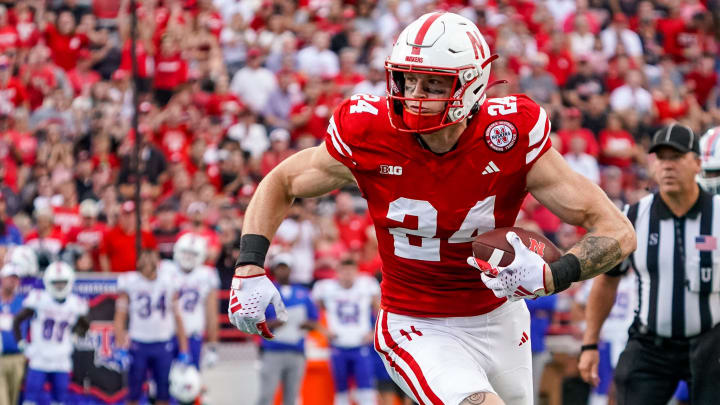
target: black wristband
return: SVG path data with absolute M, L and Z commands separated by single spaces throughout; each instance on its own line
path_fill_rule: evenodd
M 554 295 L 569 288 L 572 282 L 579 281 L 581 274 L 581 266 L 577 257 L 572 254 L 565 254 L 559 259 L 549 265 L 553 277 L 554 289 Z
M 586 344 L 581 346 L 580 351 L 583 352 L 589 350 L 598 350 L 598 344 L 594 343 L 596 344 Z
M 236 263 L 236 268 L 248 264 L 252 264 L 262 268 L 264 268 L 265 258 L 270 245 L 270 241 L 265 236 L 256 234 L 246 234 L 241 236 L 240 247 L 240 253 Z

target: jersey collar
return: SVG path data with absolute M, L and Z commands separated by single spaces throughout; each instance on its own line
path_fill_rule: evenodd
M 682 217 L 676 217 L 675 215 L 661 198 L 659 191 L 655 193 L 655 196 L 652 205 L 653 214 L 662 220 L 676 218 L 689 218 L 696 219 L 701 212 L 703 205 L 708 199 L 712 199 L 712 195 L 706 192 L 700 187 L 699 194 L 697 200 L 686 214 Z

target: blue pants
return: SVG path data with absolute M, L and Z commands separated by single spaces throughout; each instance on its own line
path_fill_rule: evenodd
M 157 388 L 156 400 L 166 401 L 170 399 L 169 390 L 169 373 L 172 362 L 174 358 L 175 346 L 172 340 L 164 342 L 146 343 L 132 341 L 130 351 L 131 362 L 128 376 L 129 400 L 136 401 L 140 399 L 142 395 L 142 387 L 147 378 L 149 372 L 151 372 Z
M 598 353 L 599 357 L 598 368 L 598 374 L 600 381 L 598 385 L 594 390 L 597 394 L 608 395 L 611 383 L 613 379 L 614 370 L 611 361 L 611 350 L 610 343 L 602 340 L 598 345 Z
M 53 402 L 65 403 L 67 399 L 68 387 L 70 379 L 69 373 L 63 372 L 46 372 L 30 368 L 27 371 L 25 386 L 25 400 L 31 402 L 40 403 L 44 395 L 44 385 L 46 381 L 50 383 L 51 387 L 50 395 Z
M 200 364 L 203 342 L 203 338 L 200 336 L 194 335 L 189 337 L 188 336 L 188 341 L 189 355 L 192 363 L 200 371 Z M 179 346 L 176 336 L 173 340 L 176 347 L 175 358 L 179 352 Z
M 349 386 L 348 382 L 350 377 L 354 378 L 355 384 L 358 389 L 366 389 L 373 388 L 374 384 L 374 369 L 372 356 L 375 350 L 371 350 L 369 346 L 363 346 L 356 348 L 344 348 L 332 347 L 331 352 L 331 365 L 334 383 L 336 392 L 344 392 L 348 391 Z

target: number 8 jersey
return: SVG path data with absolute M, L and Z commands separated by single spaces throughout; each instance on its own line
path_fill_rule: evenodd
M 35 314 L 30 323 L 30 343 L 25 352 L 29 360 L 29 367 L 33 369 L 48 372 L 70 372 L 72 368 L 71 357 L 73 350 L 72 330 L 80 316 L 87 315 L 88 311 L 87 302 L 75 294 L 69 294 L 64 301 L 60 302 L 53 298 L 51 294 L 43 290 L 32 290 L 23 302 L 23 307 L 34 310 Z
M 472 316 L 489 312 L 506 300 L 497 297 L 481 282 L 480 273 L 466 264 L 466 258 L 472 254 L 471 243 L 474 236 L 495 228 L 513 226 L 526 193 L 526 175 L 536 160 L 552 146 L 549 139 L 550 123 L 545 111 L 524 94 L 488 99 L 468 122 L 468 126 L 452 150 L 440 155 L 425 148 L 419 135 L 398 132 L 390 125 L 385 98 L 366 95 L 356 95 L 342 103 L 331 117 L 325 140 L 326 148 L 332 156 L 351 170 L 366 201 L 375 227 L 383 264 L 381 290 L 381 308 L 396 314 L 431 317 Z
M 169 341 L 175 334 L 175 323 L 172 306 L 173 298 L 177 291 L 177 284 L 173 277 L 172 272 L 160 265 L 157 272 L 157 277 L 153 280 L 148 279 L 138 272 L 131 272 L 120 275 L 118 279 L 118 291 L 127 293 L 129 300 L 129 324 L 128 333 L 131 340 L 146 343 L 162 342 Z

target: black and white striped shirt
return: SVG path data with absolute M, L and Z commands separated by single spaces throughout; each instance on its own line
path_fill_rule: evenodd
M 695 336 L 710 329 L 720 322 L 720 196 L 708 194 L 701 189 L 698 200 L 684 217 L 676 217 L 662 200 L 659 193 L 648 195 L 635 204 L 625 207 L 624 212 L 633 224 L 637 235 L 637 248 L 623 265 L 631 264 L 637 274 L 638 290 L 636 317 L 642 327 L 646 327 L 648 332 L 664 337 L 678 338 Z M 607 274 L 618 273 L 615 269 Z

